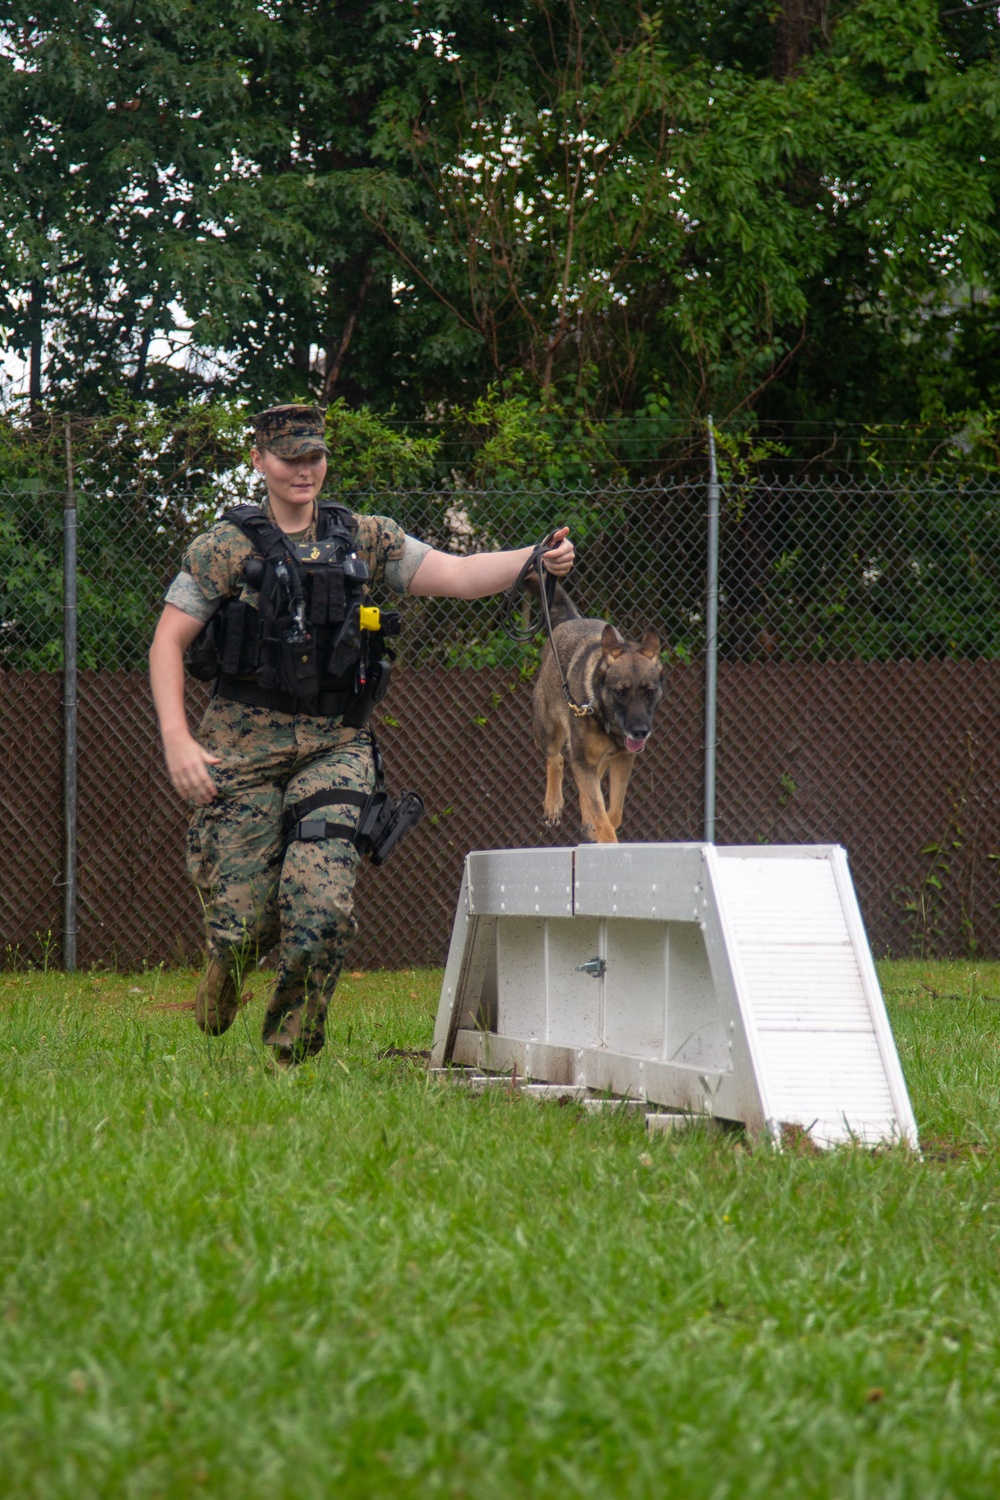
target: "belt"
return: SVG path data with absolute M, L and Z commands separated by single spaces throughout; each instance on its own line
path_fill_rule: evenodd
M 276 689 L 262 688 L 256 682 L 220 679 L 215 684 L 215 696 L 250 706 L 261 707 L 292 715 L 326 717 L 342 715 L 355 696 L 350 690 L 321 693 L 307 697 L 297 698 Z

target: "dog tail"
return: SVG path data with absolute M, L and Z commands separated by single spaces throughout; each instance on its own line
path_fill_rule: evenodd
M 557 626 L 569 620 L 578 619 L 582 617 L 579 611 L 560 583 L 556 583 L 555 590 L 551 606 L 551 616 L 553 626 Z M 537 574 L 533 572 L 526 577 L 524 584 L 525 589 L 535 598 L 539 598 L 539 582 Z

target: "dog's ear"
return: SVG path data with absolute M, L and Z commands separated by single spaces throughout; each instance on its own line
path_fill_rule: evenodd
M 641 654 L 651 659 L 658 659 L 661 651 L 661 644 L 658 632 L 648 627 L 643 636 L 640 648 Z
M 624 640 L 615 627 L 609 623 L 604 626 L 601 641 L 601 648 L 604 655 L 618 658 L 624 650 Z

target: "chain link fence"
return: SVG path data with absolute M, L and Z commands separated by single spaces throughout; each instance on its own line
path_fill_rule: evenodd
M 1000 954 L 994 705 L 999 674 L 1000 490 L 993 481 L 897 477 L 874 483 L 764 479 L 723 483 L 719 575 L 716 838 L 723 843 L 842 841 L 848 849 L 870 931 L 880 952 Z M 205 522 L 204 501 L 181 491 L 116 493 L 94 487 L 77 494 L 78 610 L 78 963 L 124 966 L 197 960 L 201 918 L 181 862 L 186 814 L 162 771 L 146 674 L 146 653 L 162 597 L 187 541 Z M 530 695 L 542 640 L 518 646 L 500 630 L 498 602 L 405 599 L 398 673 L 376 720 L 393 788 L 422 790 L 429 814 L 383 870 L 363 872 L 357 901 L 361 933 L 351 957 L 359 968 L 442 961 L 464 856 L 469 849 L 578 842 L 582 829 L 573 796 L 559 830 L 542 827 L 544 765 L 530 733 Z M 561 522 L 571 525 L 579 550 L 570 590 L 583 614 L 607 617 L 633 639 L 654 624 L 664 645 L 665 691 L 650 744 L 636 762 L 621 836 L 631 840 L 699 840 L 704 828 L 705 612 L 707 481 L 551 494 L 533 490 L 412 492 L 350 497 L 356 509 L 386 513 L 432 545 L 456 551 L 524 545 Z M 0 780 L 4 837 L 0 894 L 0 964 L 59 964 L 63 957 L 65 859 L 63 805 L 63 493 L 25 485 L 0 491 Z M 206 691 L 192 684 L 188 708 L 196 721 Z

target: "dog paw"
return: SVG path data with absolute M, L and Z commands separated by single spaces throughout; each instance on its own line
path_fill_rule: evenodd
M 543 825 L 546 827 L 556 827 L 561 823 L 562 813 L 562 809 L 552 813 L 546 813 L 543 818 Z

